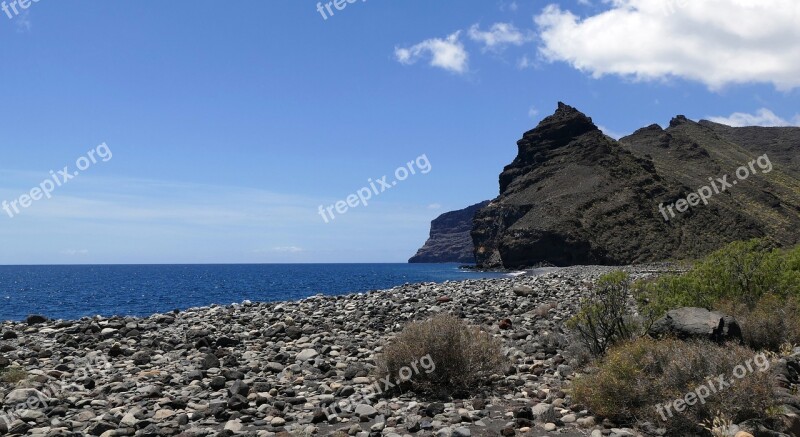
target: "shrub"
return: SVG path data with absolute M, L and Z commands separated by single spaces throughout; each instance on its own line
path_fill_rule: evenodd
M 16 384 L 26 379 L 28 375 L 25 370 L 17 367 L 7 367 L 9 368 L 0 369 L 0 382 L 11 384 Z
M 564 355 L 575 368 L 582 368 L 590 364 L 595 358 L 588 348 L 588 346 L 584 343 L 573 333 L 568 339 L 566 348 L 564 350 Z
M 689 275 L 678 275 L 668 274 L 654 280 L 640 281 L 635 284 L 632 292 L 639 306 L 639 310 L 644 320 L 645 328 L 649 329 L 655 321 L 672 309 L 683 307 L 710 307 L 713 303 L 709 296 L 704 294 L 694 283 L 694 278 Z
M 589 297 L 583 300 L 578 314 L 568 321 L 567 326 L 573 333 L 575 339 L 585 346 L 593 356 L 602 356 L 611 345 L 631 339 L 637 331 L 637 325 L 634 320 L 628 304 L 630 280 L 626 273 L 619 271 L 601 276 L 593 288 Z
M 786 294 L 796 296 L 800 299 L 800 245 L 785 254 L 782 267 L 783 271 L 779 280 L 779 289 L 783 291 Z
M 752 240 L 744 242 L 735 242 L 713 253 L 697 263 L 690 271 L 683 275 L 665 275 L 651 281 L 641 281 L 634 286 L 634 294 L 646 319 L 651 320 L 658 318 L 671 309 L 687 306 L 709 308 L 715 307 L 718 302 L 725 301 L 743 305 L 752 310 L 764 296 L 773 295 L 783 298 L 793 295 L 800 297 L 800 246 L 790 251 L 773 250 L 770 244 L 764 240 Z
M 701 430 L 700 424 L 714 418 L 716 411 L 724 411 L 738 423 L 749 419 L 766 417 L 766 411 L 774 406 L 775 401 L 770 382 L 770 372 L 761 372 L 753 365 L 754 372 L 750 373 L 727 388 L 707 398 L 704 404 L 698 402 L 681 412 L 672 411 L 675 415 L 671 417 L 665 413 L 666 423 L 657 408 L 683 397 L 719 375 L 725 375 L 727 381 L 734 380 L 734 367 L 754 361 L 755 352 L 742 346 L 731 344 L 721 346 L 706 342 L 687 342 L 671 339 L 657 341 L 649 338 L 643 338 L 612 348 L 600 363 L 597 372 L 592 374 L 579 376 L 573 383 L 573 394 L 577 402 L 587 405 L 593 413 L 620 423 L 632 424 L 636 421 L 650 421 L 658 427 L 666 427 L 672 435 L 687 435 Z
M 756 239 L 744 242 L 734 242 L 708 256 L 693 269 L 692 275 L 701 291 L 716 300 L 727 298 L 736 300 L 752 306 L 763 296 L 769 293 L 778 292 L 779 280 L 783 261 L 781 252 L 770 248 L 770 244 L 763 240 Z
M 503 373 L 509 363 L 502 350 L 502 343 L 487 333 L 467 324 L 460 319 L 450 315 L 438 315 L 425 321 L 414 322 L 406 326 L 400 334 L 386 346 L 383 353 L 377 360 L 377 375 L 380 380 L 388 376 L 392 382 L 397 380 L 403 368 L 409 368 L 424 357 L 434 364 L 425 370 L 419 368 L 404 385 L 421 392 L 438 395 L 455 392 L 470 392 L 488 384 L 492 374 Z
M 792 296 L 785 299 L 775 295 L 768 295 L 761 298 L 754 308 L 750 309 L 745 304 L 727 300 L 719 302 L 715 307 L 719 311 L 729 314 L 735 317 L 742 328 L 743 337 L 746 345 L 757 350 L 767 350 L 778 353 L 785 344 L 800 344 L 800 298 Z

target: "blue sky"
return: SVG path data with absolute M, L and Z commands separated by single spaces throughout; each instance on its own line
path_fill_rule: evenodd
M 324 19 L 315 1 L 285 0 L 228 2 L 178 1 L 151 3 L 40 0 L 18 14 L 0 12 L 0 61 L 4 79 L 0 93 L 0 201 L 17 201 L 66 165 L 73 171 L 77 159 L 105 143 L 114 158 L 92 164 L 78 176 L 12 217 L 0 210 L 0 264 L 314 262 L 404 262 L 426 239 L 430 220 L 442 213 L 497 196 L 497 175 L 516 155 L 516 141 L 563 101 L 580 109 L 614 137 L 653 123 L 666 124 L 677 114 L 741 124 L 797 125 L 800 73 L 800 11 L 792 0 L 712 0 L 660 10 L 654 0 L 578 1 L 356 1 Z M 317 207 L 333 205 L 385 175 L 424 154 L 431 171 L 416 174 L 326 224 Z

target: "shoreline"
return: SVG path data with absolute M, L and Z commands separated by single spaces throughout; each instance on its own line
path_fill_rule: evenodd
M 508 427 L 508 416 L 530 407 L 558 425 L 562 436 L 576 437 L 597 426 L 589 412 L 572 411 L 564 391 L 575 371 L 562 355 L 566 347 L 562 323 L 574 313 L 583 294 L 599 275 L 619 267 L 580 266 L 535 276 L 408 284 L 384 290 L 336 296 L 316 295 L 303 300 L 202 307 L 175 313 L 154 314 L 148 317 L 85 318 L 74 321 L 55 320 L 33 325 L 17 322 L 0 324 L 4 357 L 31 377 L 24 390 L 1 384 L 5 406 L 58 382 L 69 391 L 48 394 L 46 407 L 25 414 L 26 420 L 12 420 L 10 425 L 24 434 L 50 436 L 76 431 L 96 435 L 131 435 L 153 425 L 166 435 L 204 436 L 232 430 L 230 436 L 244 431 L 267 437 L 286 431 L 325 435 L 337 430 L 390 435 L 416 434 L 420 429 L 451 434 L 499 432 Z M 471 398 L 439 402 L 408 393 L 388 398 L 367 399 L 357 396 L 375 382 L 370 373 L 383 346 L 408 323 L 443 312 L 453 313 L 503 341 L 507 355 L 512 358 L 515 371 L 498 380 L 495 387 Z M 332 405 L 352 405 L 354 410 L 329 421 L 320 412 Z M 102 362 L 106 358 L 109 367 L 80 371 L 82 362 Z M 546 429 L 530 420 L 528 436 L 546 435 Z M 651 274 L 652 266 L 625 266 L 637 276 Z M 502 330 L 498 322 L 507 320 L 511 323 Z
M 49 322 L 75 322 L 96 319 L 104 320 L 117 319 L 145 319 L 155 316 L 207 310 L 219 307 L 228 307 L 255 304 L 266 304 L 300 302 L 317 297 L 335 298 L 374 293 L 388 293 L 407 286 L 422 285 L 438 285 L 471 281 L 489 281 L 501 279 L 511 279 L 521 277 L 536 277 L 563 272 L 567 272 L 587 270 L 608 271 L 620 270 L 632 273 L 651 273 L 655 274 L 676 273 L 682 273 L 686 269 L 678 268 L 675 263 L 663 262 L 623 266 L 583 265 L 560 267 L 544 267 L 516 270 L 496 270 L 478 271 L 463 269 L 469 273 L 501 273 L 506 276 L 498 278 L 490 278 L 448 279 L 441 282 L 409 282 L 390 288 L 348 292 L 341 294 L 334 294 L 318 293 L 304 298 L 263 301 L 257 301 L 245 300 L 241 302 L 233 302 L 229 304 L 216 303 L 173 310 L 167 312 L 161 311 L 156 311 L 144 316 L 134 315 L 105 315 L 99 314 L 83 316 L 77 319 L 65 318 L 51 318 L 45 313 L 30 314 L 21 320 L 0 320 L 0 326 L 8 324 L 25 324 L 28 317 L 43 317 Z
M 54 320 L 76 320 L 82 317 L 126 317 L 130 316 L 145 317 L 155 314 L 214 305 L 227 305 L 246 301 L 271 302 L 300 299 L 318 294 L 339 295 L 381 290 L 409 283 L 501 277 L 506 274 L 473 272 L 458 269 L 458 264 L 413 265 L 369 263 L 365 264 L 269 265 L 258 266 L 244 265 L 204 265 L 160 266 L 67 266 L 68 271 L 57 265 L 51 272 L 47 266 L 37 266 L 45 279 L 28 279 L 14 286 L 15 272 L 0 275 L 0 279 L 11 281 L 12 286 L 0 298 L 4 305 L 0 310 L 0 321 L 24 322 L 29 315 L 41 315 Z M 23 270 L 15 274 L 36 278 L 39 274 L 34 271 Z M 69 280 L 63 288 L 60 284 L 68 276 Z

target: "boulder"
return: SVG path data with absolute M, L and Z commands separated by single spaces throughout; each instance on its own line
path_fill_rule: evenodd
M 536 420 L 542 423 L 548 423 L 555 422 L 558 418 L 556 414 L 555 409 L 552 404 L 540 403 L 531 408 L 531 412 Z
M 7 405 L 16 405 L 24 403 L 28 403 L 31 407 L 36 404 L 45 405 L 52 400 L 43 393 L 35 389 L 30 388 L 14 389 L 7 395 L 3 401 Z
M 521 286 L 517 286 L 513 287 L 513 292 L 516 296 L 523 297 L 528 297 L 532 295 L 536 295 L 534 290 L 531 286 L 523 285 L 519 285 Z
M 360 404 L 356 406 L 356 407 L 354 412 L 356 416 L 362 417 L 366 417 L 372 419 L 378 415 L 378 411 L 373 407 L 367 404 Z
M 318 355 L 317 351 L 313 349 L 305 349 L 298 353 L 295 360 L 304 362 L 310 360 L 314 358 Z
M 742 341 L 741 329 L 737 321 L 732 317 L 702 308 L 685 307 L 669 311 L 665 316 L 655 322 L 649 331 L 650 336 L 657 338 L 667 336 L 673 336 L 683 340 L 692 339 L 702 339 L 720 343 L 728 341 Z
M 26 323 L 29 325 L 34 325 L 46 323 L 48 320 L 48 318 L 44 316 L 40 315 L 29 315 L 26 319 Z

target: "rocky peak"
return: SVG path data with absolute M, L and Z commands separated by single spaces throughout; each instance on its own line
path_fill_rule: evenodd
M 545 162 L 553 160 L 556 155 L 568 154 L 582 156 L 585 160 L 592 156 L 596 157 L 608 153 L 607 147 L 608 143 L 605 136 L 589 117 L 571 106 L 559 102 L 558 107 L 554 113 L 541 121 L 536 128 L 525 133 L 517 143 L 518 149 L 518 155 L 512 163 L 506 167 L 500 177 L 500 191 L 504 192 L 516 178 L 529 172 L 531 168 L 535 167 Z
M 681 115 L 677 115 L 677 116 L 673 118 L 670 122 L 670 127 L 676 127 L 686 123 L 691 123 L 693 122 L 686 117 L 687 116 Z
M 569 143 L 578 137 L 586 133 L 599 130 L 590 118 L 575 108 L 559 101 L 558 107 L 554 114 L 543 119 L 536 128 L 524 134 L 523 139 L 519 142 L 523 145 L 539 148 L 555 148 L 563 146 Z

